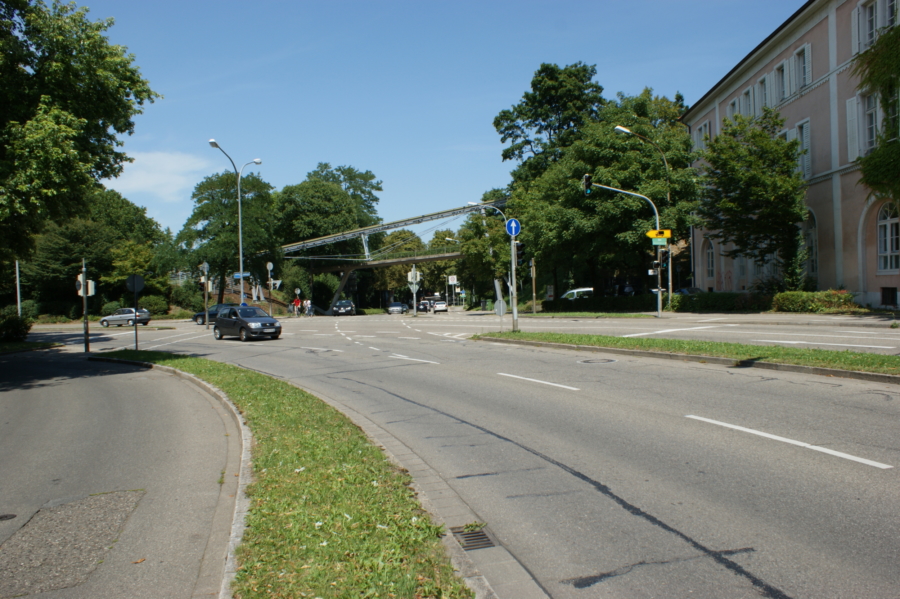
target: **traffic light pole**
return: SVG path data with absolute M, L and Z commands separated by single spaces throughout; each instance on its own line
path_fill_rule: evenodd
M 84 339 L 84 349 L 85 353 L 90 353 L 89 328 L 88 311 L 87 302 L 89 287 L 86 271 L 86 262 L 84 258 L 81 279 L 82 285 L 83 305 L 84 323 L 83 321 Z
M 512 331 L 516 333 L 519 329 L 518 324 L 517 301 L 516 262 L 517 264 L 516 245 L 516 237 L 511 234 L 511 257 L 510 286 L 512 310 Z

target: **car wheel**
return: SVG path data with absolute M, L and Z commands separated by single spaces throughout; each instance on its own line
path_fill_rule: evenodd
M 224 337 L 221 331 L 218 327 L 214 327 L 213 331 L 213 335 L 216 340 L 220 340 Z
M 129 319 L 126 324 L 130 327 L 130 326 L 134 326 L 134 321 L 133 319 Z
M 279 339 L 280 335 L 281 334 L 271 335 L 271 339 L 275 340 Z
M 245 328 L 241 328 L 239 334 L 240 341 L 245 342 L 249 340 L 249 336 Z
M 195 318 L 195 320 L 196 324 L 200 325 L 204 325 L 205 323 L 205 318 L 202 316 Z
M 105 328 L 109 327 L 109 325 L 108 321 L 104 320 L 101 320 L 100 322 L 101 326 Z
M 149 320 L 148 322 L 145 322 L 139 323 L 143 326 L 147 326 L 149 324 Z

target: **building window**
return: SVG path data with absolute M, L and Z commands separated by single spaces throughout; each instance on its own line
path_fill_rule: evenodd
M 757 107 L 758 109 L 758 114 L 762 114 L 762 108 L 766 107 L 768 106 L 767 91 L 767 80 L 765 76 L 758 81 Z
M 808 119 L 806 121 L 797 125 L 797 136 L 800 143 L 799 149 L 801 154 L 798 158 L 798 166 L 802 175 L 808 179 L 811 175 L 811 157 L 810 153 L 811 149 L 810 140 L 810 123 Z
M 876 38 L 878 25 L 877 24 L 877 2 L 874 1 L 863 7 L 863 44 L 865 48 L 870 47 L 874 42 Z
M 895 202 L 886 202 L 878 213 L 877 226 L 878 248 L 878 271 L 893 271 L 900 270 L 900 219 L 898 219 L 898 210 Z
M 740 111 L 742 115 L 749 116 L 754 114 L 752 96 L 751 89 L 747 88 L 749 89 L 745 90 L 741 97 L 741 107 Z
M 739 106 L 738 99 L 733 99 L 728 105 L 726 114 L 728 118 L 733 120 L 736 115 L 740 114 L 740 110 Z
M 881 289 L 882 295 L 881 304 L 885 306 L 892 306 L 896 307 L 898 304 L 898 295 L 896 287 L 882 287 Z
M 713 243 L 708 241 L 705 254 L 706 260 L 706 275 L 708 279 L 713 279 L 715 276 L 715 256 Z
M 896 24 L 897 20 L 897 0 L 887 0 L 886 5 L 886 14 L 885 27 L 892 27 Z
M 747 258 L 742 255 L 736 259 L 737 265 L 738 278 L 742 279 L 746 278 L 747 272 Z
M 878 117 L 877 119 L 878 106 L 877 97 L 874 95 L 865 96 L 864 103 L 864 148 L 867 153 L 875 147 L 877 139 L 877 133 Z
M 779 101 L 784 100 L 788 94 L 788 80 L 786 79 L 785 66 L 786 65 L 782 64 L 775 69 L 776 91 L 777 97 Z
M 808 252 L 806 269 L 809 276 L 817 276 L 818 272 L 818 252 L 817 229 L 816 219 L 813 213 L 809 211 L 807 220 L 805 224 L 805 236 L 806 248 Z
M 698 126 L 695 132 L 695 148 L 698 152 L 706 149 L 706 141 L 709 136 L 710 127 L 709 126 L 709 121 L 707 121 Z
M 799 89 L 811 83 L 811 79 L 809 53 L 809 45 L 804 45 L 801 49 L 796 52 L 794 56 L 795 60 L 795 88 Z

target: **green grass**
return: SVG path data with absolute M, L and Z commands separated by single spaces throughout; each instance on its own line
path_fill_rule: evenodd
M 50 342 L 26 342 L 0 342 L 0 354 L 7 353 L 11 353 L 31 350 L 44 349 L 64 345 L 60 343 Z
M 171 366 L 193 374 L 223 390 L 241 410 L 256 438 L 253 456 L 255 481 L 248 489 L 251 502 L 246 531 L 238 551 L 240 566 L 233 589 L 236 598 L 262 598 L 314 597 L 329 598 L 460 598 L 473 596 L 455 575 L 438 537 L 443 532 L 423 513 L 409 485 L 411 478 L 391 464 L 347 418 L 312 395 L 274 378 L 226 364 L 161 352 L 116 352 L 115 357 Z
M 514 332 L 498 332 L 479 335 L 474 338 L 488 337 L 578 345 L 663 352 L 728 358 L 737 361 L 749 361 L 787 364 L 896 375 L 900 375 L 900 356 L 844 351 L 836 351 L 806 348 L 792 348 L 707 341 L 626 338 L 607 336 L 580 334 Z

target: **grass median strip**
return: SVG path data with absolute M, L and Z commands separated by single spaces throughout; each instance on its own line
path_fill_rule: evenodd
M 275 378 L 227 364 L 169 353 L 125 350 L 116 353 L 116 357 L 169 366 L 192 374 L 223 390 L 242 412 L 256 439 L 253 455 L 255 482 L 247 489 L 252 503 L 238 557 L 240 566 L 233 588 L 235 598 L 340 597 L 379 598 L 469 598 L 473 595 L 455 574 L 438 536 L 443 532 L 422 511 L 410 486 L 410 476 L 394 467 L 351 421 L 316 397 Z
M 662 352 L 728 358 L 736 361 L 766 362 L 895 375 L 900 375 L 900 356 L 858 352 L 743 344 L 707 341 L 631 338 L 583 334 L 515 332 L 497 332 L 478 335 L 473 338 L 498 338 L 611 348 Z

